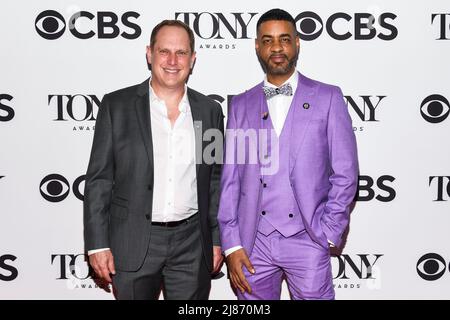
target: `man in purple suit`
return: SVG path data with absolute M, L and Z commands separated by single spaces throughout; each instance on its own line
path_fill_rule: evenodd
M 294 20 L 290 14 L 280 9 L 273 9 L 262 15 L 257 24 L 256 52 L 267 77 L 263 82 L 234 98 L 228 111 L 225 157 L 221 181 L 221 197 L 218 217 L 222 244 L 232 285 L 236 290 L 239 299 L 258 299 L 271 300 L 280 299 L 282 280 L 286 278 L 291 299 L 334 299 L 329 247 L 340 245 L 349 220 L 349 207 L 356 192 L 358 172 L 356 143 L 349 114 L 340 88 L 309 79 L 296 71 L 299 48 L 299 40 Z

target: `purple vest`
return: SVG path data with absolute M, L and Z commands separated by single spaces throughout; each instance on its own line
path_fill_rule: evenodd
M 291 104 L 283 127 L 279 138 L 276 134 L 273 127 L 268 108 L 267 103 L 262 103 L 261 115 L 267 115 L 261 117 L 261 128 L 267 130 L 267 153 L 272 158 L 276 156 L 277 148 L 279 153 L 278 168 L 272 175 L 261 173 L 262 193 L 260 211 L 261 218 L 257 229 L 266 236 L 276 230 L 286 237 L 291 236 L 305 229 L 299 208 L 296 202 L 289 177 L 289 153 L 291 133 L 293 125 L 294 111 L 296 106 Z M 270 134 L 273 135 L 271 140 Z

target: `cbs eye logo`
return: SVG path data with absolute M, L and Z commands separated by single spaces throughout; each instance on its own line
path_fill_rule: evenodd
M 427 121 L 431 123 L 439 123 L 445 120 L 448 116 L 450 112 L 450 104 L 448 100 L 444 96 L 436 94 L 433 94 L 424 99 L 421 104 L 420 109 L 421 114 L 423 118 Z
M 59 13 L 53 10 L 48 10 L 40 13 L 37 17 L 35 22 L 35 26 L 36 30 L 40 36 L 46 39 L 50 40 L 54 40 L 62 36 L 65 30 L 66 24 L 63 16 Z
M 434 281 L 439 279 L 443 276 L 446 271 L 447 267 L 446 262 L 441 256 L 435 253 L 429 253 L 422 256 L 418 261 L 416 267 L 417 272 L 420 277 L 425 280 L 430 281 Z
M 43 179 L 40 184 L 40 193 L 44 199 L 50 202 L 60 202 L 67 198 L 70 192 L 70 185 L 68 180 L 64 176 L 57 174 L 50 174 Z M 82 175 L 75 180 L 72 186 L 73 194 L 74 192 L 75 197 L 84 202 L 84 195 L 80 192 L 81 186 L 85 179 L 85 175 Z
M 297 15 L 297 20 L 299 23 L 299 27 L 300 31 L 299 36 L 301 35 L 302 40 L 306 40 L 308 41 L 316 39 L 323 31 L 323 24 L 322 20 L 319 15 L 313 12 L 304 12 Z

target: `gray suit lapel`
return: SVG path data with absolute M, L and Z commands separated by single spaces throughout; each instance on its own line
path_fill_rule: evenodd
M 143 140 L 147 153 L 149 161 L 151 168 L 153 168 L 153 150 L 151 130 L 150 106 L 149 103 L 149 78 L 138 87 L 137 94 L 137 98 L 135 102 L 135 109 L 141 132 Z
M 203 150 L 203 125 L 202 127 L 203 121 L 202 114 L 201 105 L 189 87 L 187 93 L 192 116 L 194 128 L 195 138 L 195 144 L 196 166 L 196 171 L 197 176 L 200 168 L 200 164 L 202 163 Z

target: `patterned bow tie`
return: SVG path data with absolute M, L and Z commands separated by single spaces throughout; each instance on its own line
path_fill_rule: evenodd
M 287 83 L 281 86 L 282 87 L 277 88 L 266 86 L 263 87 L 264 93 L 267 99 L 269 99 L 276 95 L 281 94 L 285 95 L 290 96 L 293 94 L 292 88 L 290 84 L 291 83 Z

